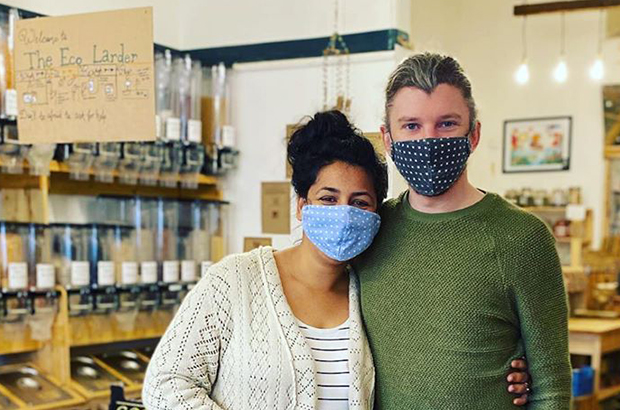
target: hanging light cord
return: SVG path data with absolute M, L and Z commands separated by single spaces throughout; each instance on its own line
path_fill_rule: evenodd
M 565 56 L 565 13 L 564 11 L 561 15 L 561 56 Z
M 600 9 L 599 17 L 598 38 L 598 52 L 599 58 L 602 54 L 603 36 L 603 27 L 604 9 Z
M 528 50 L 527 43 L 527 16 L 523 16 L 522 27 L 522 42 L 523 54 L 522 59 L 524 63 L 527 59 Z

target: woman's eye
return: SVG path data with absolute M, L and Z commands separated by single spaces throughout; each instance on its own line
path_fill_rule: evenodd
M 320 199 L 322 202 L 333 203 L 337 202 L 336 198 L 332 196 L 325 196 Z
M 352 205 L 359 208 L 367 208 L 370 206 L 366 201 L 360 200 L 357 200 L 353 201 Z

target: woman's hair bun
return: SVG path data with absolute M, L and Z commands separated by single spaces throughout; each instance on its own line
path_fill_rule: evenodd
M 301 198 L 306 198 L 309 189 L 314 183 L 321 168 L 334 162 L 341 161 L 364 168 L 373 179 L 379 202 L 384 201 L 387 191 L 387 168 L 385 164 L 377 155 L 372 145 L 341 111 L 334 110 L 317 113 L 306 122 L 297 126 L 288 143 L 287 158 L 293 169 L 292 182 L 296 192 Z

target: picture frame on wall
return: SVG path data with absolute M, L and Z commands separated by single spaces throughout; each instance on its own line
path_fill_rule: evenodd
M 566 171 L 570 169 L 572 126 L 572 116 L 567 116 L 506 120 L 504 124 L 503 137 L 503 173 Z

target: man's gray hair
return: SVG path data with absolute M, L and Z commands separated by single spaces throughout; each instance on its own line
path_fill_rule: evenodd
M 472 86 L 462 67 L 454 58 L 436 53 L 425 52 L 411 56 L 401 62 L 391 75 L 386 88 L 385 119 L 385 126 L 389 129 L 389 108 L 392 104 L 394 97 L 399 90 L 406 87 L 413 87 L 424 91 L 429 94 L 433 92 L 438 85 L 443 84 L 452 85 L 461 91 L 469 109 L 470 117 L 470 131 L 474 129 L 477 121 L 477 109 L 472 93 Z

